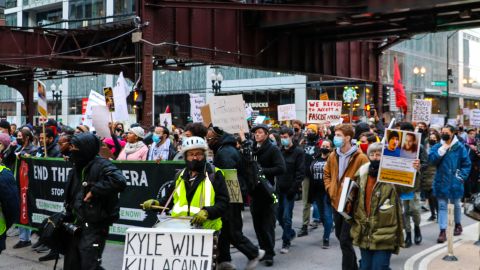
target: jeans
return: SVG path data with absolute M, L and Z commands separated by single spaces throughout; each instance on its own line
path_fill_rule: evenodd
M 437 198 L 438 204 L 438 221 L 440 229 L 441 230 L 445 230 L 447 229 L 448 217 L 448 203 L 447 201 L 454 204 L 454 216 L 455 224 L 461 224 L 461 217 L 462 213 L 460 201 L 460 197 L 459 199 L 451 200 L 449 200 L 445 198 Z
M 19 227 L 19 237 L 20 241 L 30 241 L 31 230 L 30 229 L 22 228 L 24 227 Z
M 320 221 L 321 217 L 320 215 L 320 211 L 318 206 L 316 202 L 313 202 L 312 204 L 313 208 L 313 212 L 312 215 L 313 221 L 317 222 Z
M 329 197 L 325 190 L 315 195 L 313 199 L 318 206 L 320 218 L 322 220 L 324 228 L 323 239 L 324 240 L 329 240 L 333 225 L 333 211 Z
M 372 250 L 362 249 L 361 247 L 360 252 L 361 250 L 360 270 L 390 270 L 390 260 L 392 252 L 387 250 Z
M 352 240 L 350 233 L 351 226 L 349 224 L 339 212 L 334 212 L 335 230 L 335 234 L 340 243 L 342 254 L 342 270 L 356 270 L 358 269 L 356 253 L 353 247 Z
M 283 230 L 282 239 L 284 244 L 290 244 L 291 240 L 295 237 L 295 232 L 292 228 L 292 220 L 294 204 L 294 199 L 289 200 L 286 193 L 279 192 L 278 195 L 279 203 L 277 215 L 277 219 L 279 223 Z
M 268 198 L 266 199 L 264 195 L 259 193 L 254 193 L 251 198 L 250 209 L 252 217 L 254 228 L 258 241 L 259 245 L 261 249 L 265 250 L 265 259 L 272 259 L 275 255 L 274 249 L 275 241 L 275 229 L 276 221 L 275 217 L 276 209 L 276 205 L 271 202 Z

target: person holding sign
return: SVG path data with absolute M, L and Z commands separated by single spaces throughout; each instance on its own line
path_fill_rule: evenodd
M 440 229 L 440 233 L 437 242 L 442 243 L 446 241 L 446 237 L 448 206 L 449 202 L 454 204 L 454 214 L 455 224 L 454 235 L 457 236 L 462 233 L 461 216 L 462 215 L 460 201 L 464 193 L 464 182 L 467 181 L 471 168 L 471 162 L 465 147 L 458 139 L 455 135 L 455 129 L 452 125 L 447 125 L 442 129 L 441 136 L 441 143 L 438 143 L 431 148 L 429 155 L 429 162 L 436 166 L 437 170 L 435 176 L 433 186 L 433 192 L 438 201 L 438 222 Z
M 148 200 L 143 203 L 143 210 L 151 210 L 160 205 L 167 207 L 171 210 L 171 217 L 192 217 L 191 223 L 204 229 L 211 229 L 216 231 L 220 231 L 222 227 L 222 222 L 221 218 L 228 208 L 229 197 L 223 173 L 219 168 L 214 167 L 207 163 L 206 158 L 206 153 L 208 146 L 203 138 L 194 136 L 183 139 L 182 152 L 187 166 L 177 174 L 175 182 L 166 192 L 167 196 L 163 197 L 160 201 L 153 199 Z

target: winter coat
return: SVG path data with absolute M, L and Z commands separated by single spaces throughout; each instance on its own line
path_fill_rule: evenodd
M 373 188 L 370 206 L 370 216 L 368 216 L 365 207 L 365 200 L 366 188 L 370 163 L 361 166 L 357 173 L 357 182 L 359 186 L 358 196 L 354 204 L 353 215 L 350 234 L 353 239 L 353 244 L 363 249 L 374 250 L 389 250 L 397 254 L 399 253 L 399 248 L 403 246 L 404 242 L 403 237 L 403 226 L 401 202 L 396 190 L 395 185 L 381 182 L 376 182 Z
M 286 172 L 286 167 L 284 159 L 279 149 L 268 140 L 267 140 L 259 147 L 255 142 L 252 149 L 253 158 L 257 160 L 263 171 L 266 177 L 273 186 L 274 184 L 275 176 L 278 176 Z
M 238 178 L 243 197 L 247 196 L 247 188 L 246 179 L 245 164 L 242 157 L 240 153 L 236 148 L 236 140 L 234 136 L 230 134 L 224 133 L 220 138 L 216 149 L 214 149 L 213 165 L 221 169 L 236 169 Z
M 281 152 L 284 158 L 286 166 L 286 172 L 283 174 L 277 176 L 277 190 L 283 193 L 289 194 L 291 196 L 295 194 L 299 189 L 301 184 L 304 179 L 305 175 L 305 157 L 304 150 L 296 145 L 294 145 L 288 149 L 282 148 Z
M 59 145 L 53 142 L 49 145 L 47 145 L 47 157 L 51 158 L 58 157 L 62 157 L 62 153 L 61 155 Z M 42 146 L 38 148 L 35 155 L 38 157 L 44 157 L 44 147 L 42 144 Z
M 126 154 L 125 149 L 125 148 L 121 151 L 117 159 L 118 160 L 125 160 L 134 161 L 143 160 L 147 160 L 149 149 L 147 145 L 145 145 L 143 146 L 135 152 L 128 154 Z
M 346 170 L 343 177 L 339 175 L 339 157 L 336 151 L 333 151 L 329 156 L 326 164 L 324 168 L 324 178 L 325 188 L 331 200 L 331 203 L 334 209 L 337 209 L 338 204 L 343 185 L 343 181 L 345 177 L 353 178 L 355 174 L 361 166 L 369 161 L 366 155 L 362 153 L 360 149 L 353 153 L 350 157 Z M 341 179 L 338 178 L 342 177 Z
M 438 198 L 459 199 L 463 197 L 464 191 L 464 183 L 468 178 L 471 168 L 471 162 L 468 153 L 463 144 L 459 142 L 456 136 L 455 136 L 450 147 L 442 157 L 439 153 L 439 150 L 442 145 L 440 142 L 431 148 L 429 155 L 429 162 L 437 168 L 433 184 L 433 193 Z
M 10 228 L 15 222 L 18 222 L 20 211 L 19 202 L 18 189 L 16 185 L 14 175 L 10 169 L 0 167 L 0 204 L 6 223 L 6 229 Z M 6 230 L 0 237 L 0 254 L 6 247 Z

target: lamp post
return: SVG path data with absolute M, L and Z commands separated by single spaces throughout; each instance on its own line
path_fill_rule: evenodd
M 459 30 L 454 31 L 454 32 L 447 36 L 447 55 L 446 53 L 447 71 L 446 90 L 446 111 L 445 124 L 447 124 L 450 116 L 449 93 L 449 86 L 452 81 L 453 84 L 453 76 L 452 69 L 449 68 L 449 42 L 450 38 L 454 36 Z
M 219 71 L 217 74 L 216 70 L 214 74 L 213 72 L 210 77 L 212 82 L 212 89 L 215 96 L 221 91 L 221 84 L 223 80 L 223 76 Z
M 55 101 L 55 119 L 58 123 L 58 103 L 62 96 L 62 92 L 63 88 L 61 83 L 60 85 L 59 83 L 58 90 L 57 92 L 57 87 L 55 83 L 52 83 L 51 87 L 50 87 L 52 91 L 52 95 Z
M 421 86 L 419 80 L 419 78 L 424 78 L 425 75 L 427 70 L 426 69 L 424 66 L 419 66 L 421 67 L 415 66 L 413 69 L 414 76 L 415 80 L 415 88 L 420 88 Z

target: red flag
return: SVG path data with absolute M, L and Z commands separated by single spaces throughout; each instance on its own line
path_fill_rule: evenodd
M 168 104 L 165 111 L 165 113 L 171 113 L 170 110 L 170 108 Z
M 399 108 L 406 114 L 407 110 L 407 99 L 405 93 L 404 87 L 402 83 L 400 72 L 397 60 L 394 56 L 394 89 L 396 97 L 396 106 Z

